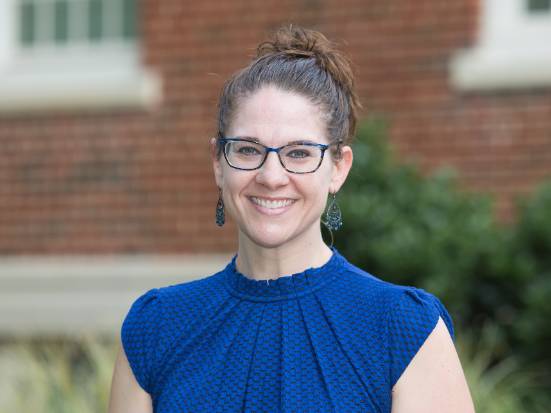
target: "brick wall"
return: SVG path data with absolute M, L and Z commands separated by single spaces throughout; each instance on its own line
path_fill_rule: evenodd
M 163 104 L 152 110 L 85 111 L 75 114 L 0 115 L 0 254 L 125 253 L 139 252 L 164 253 L 231 251 L 235 246 L 233 225 L 218 229 L 213 222 L 216 193 L 208 153 L 208 139 L 213 133 L 217 95 L 225 77 L 248 62 L 256 43 L 279 24 L 293 22 L 322 30 L 329 38 L 346 43 L 345 47 L 355 63 L 359 88 L 366 113 L 384 117 L 390 124 L 390 138 L 402 158 L 417 161 L 426 173 L 446 164 L 458 168 L 465 188 L 495 193 L 497 214 L 505 220 L 513 215 L 511 198 L 529 192 L 551 172 L 551 91 L 531 90 L 512 93 L 456 93 L 449 87 L 448 64 L 450 56 L 459 48 L 473 43 L 477 18 L 477 2 L 470 0 L 378 0 L 323 0 L 253 2 L 247 1 L 216 1 L 144 0 L 142 14 L 144 62 L 163 76 Z

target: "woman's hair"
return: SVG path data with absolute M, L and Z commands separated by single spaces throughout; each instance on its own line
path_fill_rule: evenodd
M 218 131 L 224 135 L 232 122 L 232 118 L 242 99 L 249 96 L 264 86 L 275 86 L 283 90 L 298 93 L 320 107 L 327 126 L 327 131 L 330 142 L 349 144 L 355 134 L 358 110 L 362 107 L 354 89 L 354 80 L 350 62 L 322 33 L 292 25 L 282 27 L 276 31 L 270 40 L 262 43 L 258 46 L 256 55 L 248 66 L 237 72 L 224 84 L 219 100 Z

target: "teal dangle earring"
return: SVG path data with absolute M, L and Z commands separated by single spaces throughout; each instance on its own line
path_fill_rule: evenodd
M 342 220 L 342 214 L 336 200 L 336 193 L 330 193 L 331 198 L 325 214 L 325 221 L 323 222 L 327 228 L 331 231 L 335 231 L 340 229 L 343 223 Z
M 219 196 L 218 201 L 216 207 L 216 223 L 219 227 L 223 226 L 225 222 L 225 218 L 224 203 L 222 197 L 222 191 L 220 187 L 219 190 Z

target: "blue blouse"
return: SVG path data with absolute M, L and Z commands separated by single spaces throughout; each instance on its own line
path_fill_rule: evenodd
M 151 396 L 155 413 L 185 412 L 391 412 L 391 389 L 441 318 L 454 338 L 452 320 L 441 302 L 434 296 L 418 288 L 396 285 L 383 281 L 351 264 L 334 249 L 333 256 L 323 266 L 273 280 L 253 280 L 236 271 L 235 256 L 224 270 L 206 278 L 150 290 L 134 301 L 120 329 L 122 345 L 137 381 Z

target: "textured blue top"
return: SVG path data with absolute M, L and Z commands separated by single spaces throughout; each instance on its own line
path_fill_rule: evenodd
M 331 259 L 323 266 L 267 282 L 248 278 L 236 270 L 235 256 L 223 271 L 202 279 L 148 291 L 134 302 L 123 323 L 121 331 L 122 343 L 134 375 L 141 387 L 151 395 L 155 413 L 179 412 L 391 412 L 391 389 L 434 328 L 440 315 L 453 338 L 453 327 L 449 314 L 437 298 L 421 289 L 395 285 L 381 280 L 351 264 L 334 249 Z

